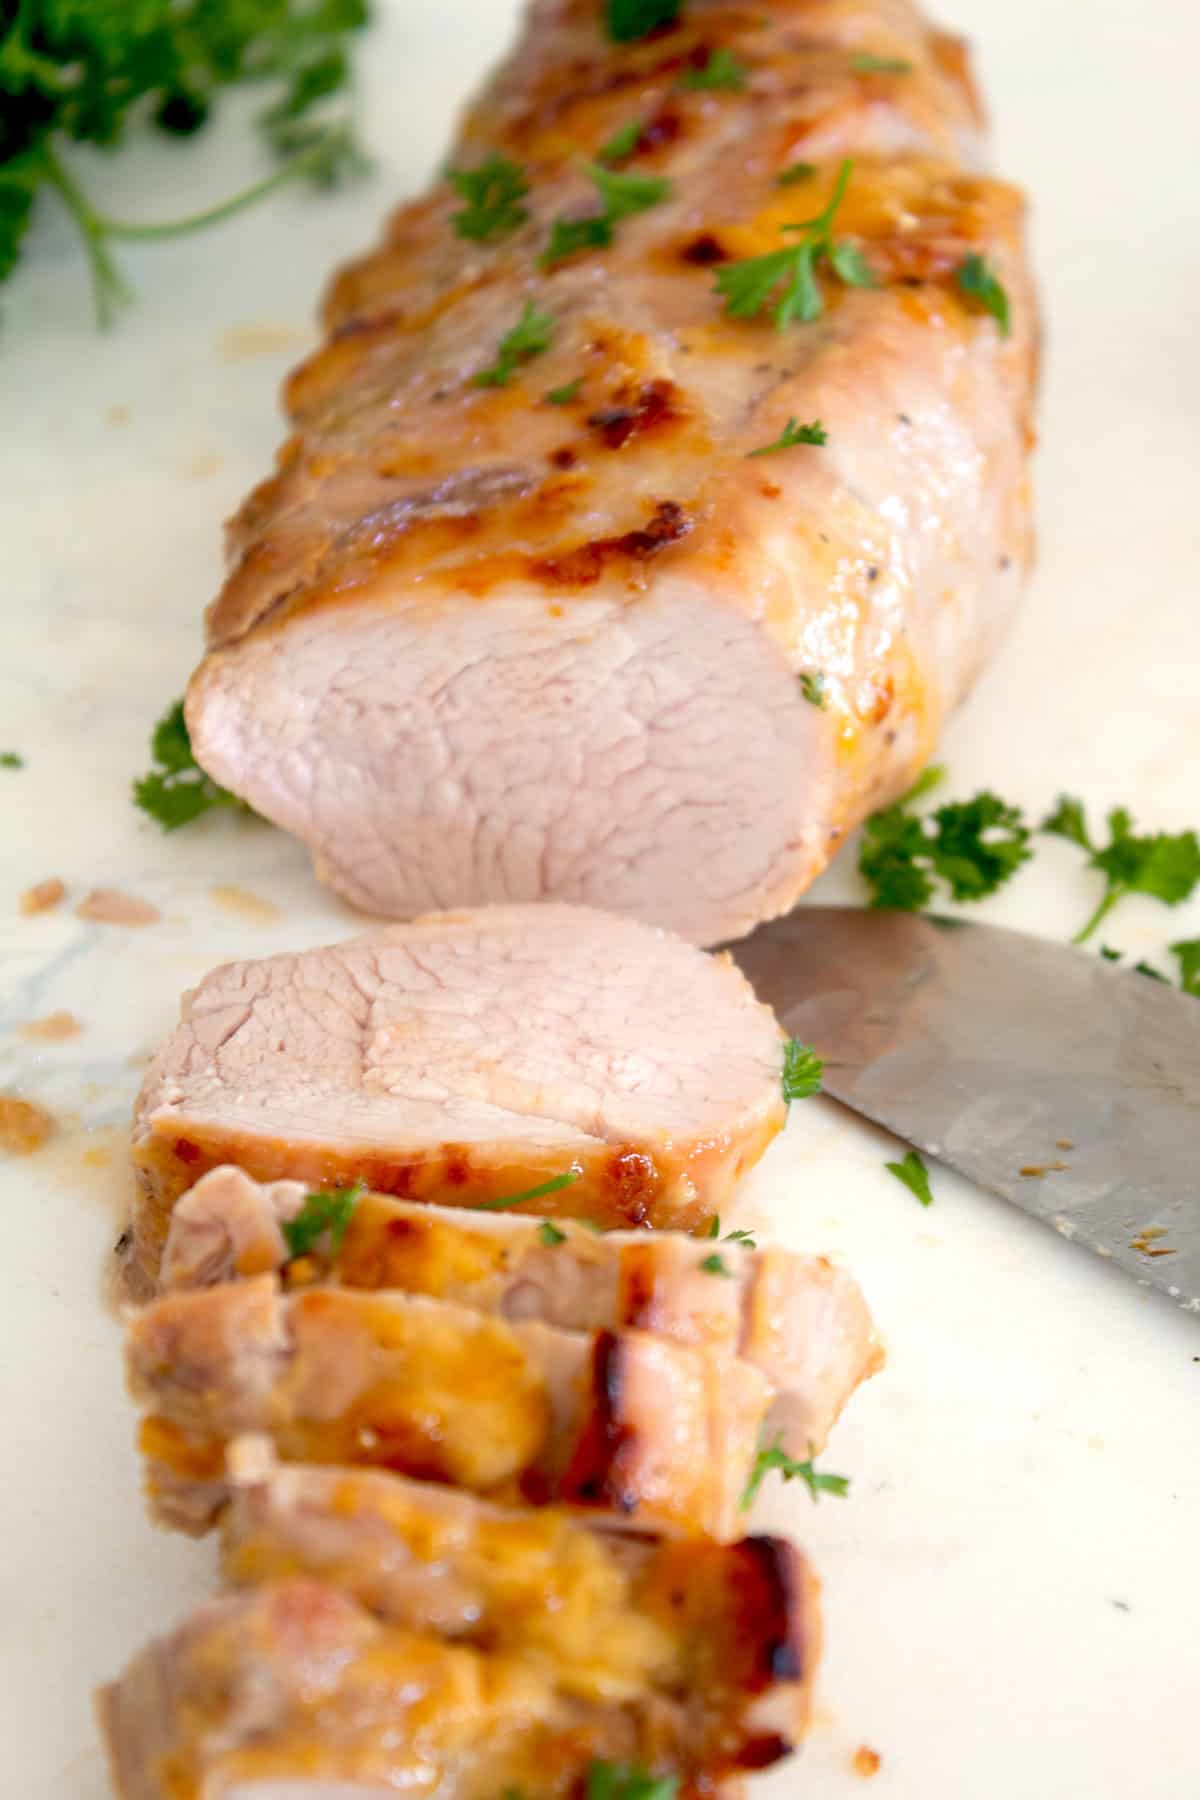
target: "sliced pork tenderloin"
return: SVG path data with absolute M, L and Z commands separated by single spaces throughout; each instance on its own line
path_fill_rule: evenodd
M 529 187 L 507 228 L 464 242 L 462 197 L 445 177 L 394 214 L 379 250 L 338 276 L 324 307 L 330 341 L 288 384 L 293 434 L 230 530 L 231 576 L 208 616 L 209 648 L 186 697 L 192 743 L 207 772 L 309 845 L 319 875 L 365 910 L 400 917 L 435 906 L 557 899 L 625 910 L 711 944 L 790 907 L 865 812 L 908 785 L 991 653 L 1016 606 L 1031 549 L 1028 460 L 1037 328 L 1018 193 L 983 174 L 982 116 L 961 43 L 932 28 L 908 0 L 790 0 L 690 5 L 644 42 L 613 43 L 601 4 L 537 0 L 522 40 L 469 115 L 445 171 L 509 157 Z M 605 231 L 588 160 L 638 120 L 644 126 L 615 173 L 636 182 L 643 208 Z M 558 258 L 547 252 L 556 220 L 593 222 L 593 240 Z M 727 55 L 739 79 L 692 92 L 680 75 Z M 537 354 L 500 356 L 502 342 L 524 316 Z M 826 214 L 806 268 L 786 261 Z
M 285 1296 L 272 1276 L 160 1298 L 130 1318 L 126 1362 L 133 1396 L 152 1411 L 141 1428 L 152 1506 L 161 1520 L 189 1530 L 206 1530 L 225 1499 L 224 1460 L 228 1441 L 242 1433 L 266 1432 L 286 1460 L 377 1465 L 506 1500 L 560 1501 L 634 1528 L 729 1537 L 733 1532 L 772 1391 L 761 1372 L 742 1360 L 640 1332 L 568 1332 L 535 1322 L 511 1322 L 424 1297 L 317 1287 Z
M 720 1792 L 720 1765 L 700 1770 L 687 1751 L 676 1710 L 652 1699 L 639 1706 L 589 1705 L 562 1694 L 549 1673 L 520 1658 L 491 1655 L 382 1622 L 329 1586 L 295 1580 L 229 1596 L 204 1605 L 170 1636 L 151 1643 L 96 1700 L 114 1786 L 121 1800 L 394 1800 L 397 1793 L 429 1800 L 491 1800 L 514 1791 L 542 1800 L 577 1800 L 598 1763 L 634 1765 L 677 1780 L 680 1800 L 706 1800 Z
M 757 1763 L 769 1739 L 783 1752 L 802 1737 L 820 1635 L 814 1582 L 799 1551 L 779 1538 L 753 1537 L 732 1543 L 676 1542 L 590 1530 L 558 1508 L 509 1510 L 458 1492 L 374 1470 L 279 1465 L 265 1440 L 241 1440 L 232 1449 L 233 1494 L 222 1521 L 224 1575 L 236 1587 L 302 1578 L 320 1579 L 393 1624 L 535 1662 L 567 1696 L 592 1703 L 638 1705 L 652 1697 L 678 1715 L 681 1738 L 697 1762 Z
M 865 1301 L 854 1279 L 824 1257 L 674 1233 L 597 1233 L 567 1219 L 554 1223 L 506 1213 L 464 1212 L 366 1192 L 299 1256 L 293 1256 L 282 1228 L 314 1208 L 302 1183 L 261 1184 L 231 1166 L 205 1174 L 175 1205 L 161 1267 L 164 1288 L 183 1290 L 275 1270 L 292 1290 L 316 1281 L 360 1289 L 420 1293 L 512 1319 L 534 1319 L 576 1331 L 635 1329 L 738 1355 L 762 1370 L 775 1392 L 767 1428 L 782 1433 L 789 1453 L 802 1458 L 819 1449 L 853 1389 L 882 1365 L 882 1354 Z
M 487 1205 L 569 1174 L 572 1184 L 528 1203 L 539 1214 L 587 1217 L 604 1226 L 700 1226 L 724 1204 L 742 1173 L 759 1157 L 786 1117 L 779 1083 L 785 1043 L 777 1023 L 729 959 L 709 957 L 663 931 L 586 909 L 546 906 L 439 915 L 307 952 L 221 966 L 184 999 L 182 1021 L 150 1066 L 135 1111 L 134 1153 L 142 1189 L 133 1219 L 132 1258 L 137 1281 L 153 1283 L 174 1200 L 209 1168 L 232 1161 L 263 1181 L 289 1177 L 329 1187 L 361 1178 L 376 1190 L 442 1203 Z

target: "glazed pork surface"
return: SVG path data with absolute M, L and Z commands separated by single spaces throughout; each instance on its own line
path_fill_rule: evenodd
M 148 1069 L 135 1111 L 134 1150 L 141 1191 L 134 1213 L 131 1255 L 136 1282 L 152 1286 L 175 1197 L 212 1166 L 233 1162 L 260 1179 L 296 1178 L 329 1187 L 364 1179 L 373 1189 L 451 1204 L 488 1205 L 568 1175 L 571 1184 L 529 1202 L 539 1214 L 587 1217 L 602 1225 L 700 1226 L 719 1209 L 783 1123 L 783 1033 L 733 964 L 638 922 L 575 907 L 530 906 L 441 915 L 375 930 L 345 943 L 216 968 L 184 999 L 182 1019 Z
M 98 1698 L 98 1713 L 119 1800 L 393 1800 L 398 1792 L 417 1800 L 494 1800 L 515 1790 L 543 1800 L 576 1800 L 598 1764 L 634 1765 L 678 1780 L 679 1800 L 709 1800 L 725 1791 L 719 1767 L 699 1768 L 680 1737 L 677 1712 L 667 1704 L 634 1706 L 587 1704 L 563 1694 L 546 1671 L 520 1658 L 488 1654 L 383 1622 L 331 1588 L 309 1581 L 287 1581 L 220 1598 L 201 1608 L 171 1635 L 151 1643 Z
M 768 1739 L 784 1754 L 803 1734 L 820 1633 L 813 1580 L 799 1551 L 782 1539 L 755 1535 L 727 1544 L 669 1541 L 592 1530 L 559 1508 L 513 1509 L 381 1470 L 279 1465 L 265 1440 L 241 1440 L 231 1448 L 232 1498 L 222 1520 L 223 1574 L 237 1588 L 308 1577 L 328 1584 L 390 1623 L 538 1664 L 567 1696 L 591 1703 L 658 1706 L 677 1715 L 679 1741 L 699 1763 L 760 1762 Z
M 910 0 L 697 0 L 640 42 L 614 43 L 598 0 L 535 0 L 521 41 L 468 112 L 446 166 L 479 176 L 489 156 L 511 163 L 509 204 L 478 217 L 446 176 L 394 213 L 378 249 L 337 276 L 324 303 L 328 342 L 288 383 L 292 435 L 230 528 L 231 574 L 208 616 L 208 652 L 190 683 L 186 713 L 197 757 L 212 776 L 308 844 L 320 876 L 367 912 L 407 917 L 433 907 L 554 899 L 626 911 L 709 944 L 789 908 L 864 814 L 907 785 L 992 652 L 1017 603 L 1031 547 L 1028 457 L 1037 329 L 1018 192 L 984 173 L 981 111 L 960 42 L 929 25 Z M 824 435 L 760 457 L 791 425 Z
M 227 1500 L 225 1448 L 240 1433 L 268 1433 L 285 1460 L 378 1465 L 505 1500 L 561 1501 L 630 1528 L 733 1536 L 772 1391 L 762 1373 L 741 1359 L 638 1332 L 568 1332 L 536 1322 L 509 1322 L 427 1297 L 315 1287 L 285 1296 L 272 1276 L 164 1297 L 133 1314 L 126 1332 L 127 1369 L 132 1394 L 148 1411 L 141 1433 L 152 1506 L 160 1520 L 194 1532 L 206 1530 Z
M 696 1238 L 677 1233 L 618 1232 L 599 1234 L 571 1220 L 543 1221 L 520 1215 L 447 1209 L 366 1192 L 356 1199 L 341 1230 L 324 1230 L 296 1256 L 283 1230 L 314 1207 L 302 1182 L 259 1183 L 229 1165 L 209 1172 L 175 1204 L 161 1266 L 162 1287 L 181 1291 L 275 1271 L 290 1290 L 316 1282 L 426 1294 L 512 1319 L 534 1319 L 576 1331 L 634 1329 L 740 1356 L 763 1372 L 775 1392 L 767 1427 L 800 1459 L 819 1449 L 853 1389 L 881 1366 L 882 1353 L 866 1303 L 853 1277 L 826 1258 L 732 1237 Z

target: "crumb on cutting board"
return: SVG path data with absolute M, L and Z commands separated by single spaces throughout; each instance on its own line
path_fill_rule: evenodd
M 262 356 L 305 349 L 311 344 L 313 334 L 308 328 L 295 324 L 263 322 L 249 322 L 228 328 L 219 335 L 216 341 L 217 352 L 223 361 L 236 363 Z
M 211 899 L 223 909 L 248 922 L 266 925 L 279 922 L 284 916 L 281 908 L 249 890 L 236 885 L 217 885 L 210 889 Z
M 35 1103 L 10 1094 L 0 1094 L 0 1152 L 15 1155 L 29 1155 L 39 1149 L 52 1134 L 55 1128 L 55 1120 L 49 1112 Z
M 79 1035 L 83 1028 L 81 1023 L 70 1011 L 57 1011 L 38 1019 L 30 1021 L 19 1027 L 22 1037 L 45 1041 L 60 1041 Z
M 140 927 L 159 922 L 162 916 L 158 908 L 149 902 L 116 889 L 97 888 L 90 891 L 75 909 L 77 916 L 92 921 L 132 927 Z
M 882 1758 L 877 1751 L 866 1745 L 860 1745 L 853 1754 L 851 1764 L 854 1773 L 864 1778 L 873 1777 L 880 1769 Z
M 19 910 L 23 915 L 30 916 L 51 910 L 59 905 L 65 896 L 67 888 L 60 878 L 48 878 L 37 883 L 24 891 L 19 899 Z

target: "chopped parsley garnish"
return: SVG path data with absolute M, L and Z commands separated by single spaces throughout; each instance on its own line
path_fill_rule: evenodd
M 1120 900 L 1130 894 L 1149 895 L 1172 907 L 1188 899 L 1200 883 L 1200 843 L 1195 832 L 1139 834 L 1134 831 L 1132 817 L 1125 808 L 1115 808 L 1106 815 L 1110 842 L 1099 848 L 1091 837 L 1083 804 L 1076 798 L 1064 795 L 1040 828 L 1043 832 L 1066 838 L 1087 852 L 1089 866 L 1104 876 L 1105 888 L 1094 911 L 1072 941 L 1083 943 Z
M 346 1188 L 309 1193 L 295 1217 L 283 1223 L 281 1229 L 291 1258 L 308 1254 L 324 1234 L 328 1232 L 331 1249 L 336 1252 L 341 1246 L 358 1201 L 365 1190 L 365 1185 L 361 1180 Z
M 705 1235 L 710 1239 L 717 1239 L 720 1235 L 720 1213 L 714 1215 L 710 1221 L 708 1229 Z
M 636 148 L 641 137 L 643 129 L 642 121 L 631 121 L 616 131 L 597 151 L 596 158 L 597 162 L 610 165 L 621 161 L 632 154 Z
M 554 220 L 547 246 L 539 259 L 541 266 L 548 268 L 581 249 L 605 247 L 612 242 L 616 224 L 622 219 L 655 206 L 670 195 L 673 186 L 668 178 L 643 176 L 615 171 L 589 162 L 584 168 L 599 193 L 603 210 L 597 214 Z
M 532 301 L 527 301 L 516 325 L 501 338 L 495 363 L 471 377 L 474 386 L 506 386 L 512 378 L 520 363 L 544 352 L 552 341 L 555 322 L 551 314 L 540 311 Z
M 12 770 L 18 770 L 24 768 L 24 758 L 18 753 L 14 751 L 0 752 L 0 768 Z
M 673 1775 L 654 1777 L 637 1765 L 618 1764 L 596 1759 L 589 1765 L 584 1792 L 584 1800 L 678 1800 L 678 1778 Z
M 1178 941 L 1168 946 L 1179 966 L 1179 986 L 1184 993 L 1200 998 L 1200 938 Z
M 553 1194 L 581 1179 L 583 1171 L 577 1165 L 539 1185 L 514 1194 L 478 1203 L 479 1210 L 499 1210 L 509 1208 Z
M 1007 336 L 1010 331 L 1010 308 L 1007 292 L 983 256 L 973 253 L 965 258 L 955 270 L 955 279 L 960 292 L 995 319 L 1002 335 Z
M 824 709 L 826 702 L 826 679 L 823 671 L 805 671 L 800 674 L 799 680 L 802 695 L 805 700 L 819 709 Z
M 55 194 L 79 233 L 90 265 L 98 319 L 103 325 L 131 294 L 109 251 L 117 238 L 150 241 L 212 225 L 303 174 L 319 182 L 352 163 L 348 126 L 330 118 L 331 101 L 349 84 L 348 37 L 367 22 L 364 0 L 137 0 L 68 0 L 4 0 L 0 19 L 0 281 L 13 272 L 39 197 Z M 228 85 L 252 82 L 273 90 L 273 98 L 256 120 L 272 152 L 289 159 L 277 172 L 219 204 L 170 223 L 143 225 L 110 219 L 97 210 L 77 176 L 75 146 L 120 147 L 148 124 L 173 137 L 191 137 L 208 122 Z
M 711 51 L 702 65 L 686 69 L 680 77 L 678 85 L 681 89 L 697 91 L 716 90 L 741 91 L 746 87 L 747 72 L 740 60 L 725 47 Z
M 752 1232 L 746 1229 L 735 1229 L 726 1234 L 723 1241 L 740 1244 L 749 1249 L 757 1248 L 755 1237 Z M 710 1239 L 718 1239 L 721 1235 L 721 1223 L 719 1214 L 715 1214 L 711 1220 L 705 1236 Z
M 566 1241 L 567 1234 L 557 1227 L 552 1221 L 546 1220 L 539 1226 L 537 1234 L 541 1243 L 548 1247 L 554 1247 Z
M 529 186 L 521 166 L 499 153 L 493 153 L 473 169 L 449 170 L 447 177 L 466 205 L 451 217 L 457 235 L 465 239 L 485 241 L 506 235 L 528 220 L 528 209 L 520 203 L 529 192 Z
M 800 242 L 760 256 L 731 262 L 717 269 L 716 289 L 724 297 L 727 312 L 734 317 L 751 318 L 770 305 L 777 327 L 782 329 L 794 321 L 809 322 L 820 316 L 824 307 L 817 279 L 817 267 L 824 262 L 843 284 L 869 288 L 875 280 L 856 245 L 832 235 L 834 219 L 844 197 L 853 166 L 849 158 L 841 163 L 828 204 L 813 218 L 784 226 L 782 230 L 800 233 Z
M 852 68 L 856 73 L 869 74 L 892 74 L 899 75 L 912 73 L 913 65 L 908 61 L 903 59 L 883 57 L 865 53 L 855 54 L 852 60 Z
M 185 720 L 183 700 L 178 700 L 155 726 L 151 742 L 152 757 L 157 767 L 133 783 L 134 802 L 166 831 L 175 830 L 214 808 L 243 806 L 237 797 L 210 779 L 195 761 Z
M 717 1252 L 713 1252 L 704 1258 L 698 1265 L 702 1272 L 714 1275 L 732 1278 L 733 1272 L 723 1257 Z
M 813 1096 L 821 1091 L 823 1068 L 823 1060 L 813 1049 L 796 1038 L 791 1038 L 787 1043 L 782 1074 L 782 1089 L 784 1101 L 789 1102 Z
M 681 0 L 606 0 L 606 23 L 609 36 L 616 42 L 632 42 L 644 37 L 654 30 L 677 19 L 681 8 Z
M 777 185 L 786 187 L 810 180 L 818 171 L 818 165 L 802 160 L 798 160 L 785 167 L 776 177 Z
M 578 377 L 572 381 L 559 387 L 547 391 L 544 397 L 548 403 L 558 406 L 570 405 L 578 396 L 583 385 L 583 377 Z
M 822 446 L 827 443 L 827 434 L 818 420 L 803 425 L 793 417 L 789 417 L 779 437 L 772 442 L 748 452 L 748 456 L 755 457 L 770 454 L 799 445 Z
M 1030 832 L 1020 811 L 984 790 L 969 801 L 945 804 L 929 818 L 916 813 L 913 804 L 941 780 L 943 771 L 937 767 L 927 769 L 912 790 L 898 802 L 868 818 L 859 855 L 859 869 L 871 889 L 871 907 L 910 911 L 920 910 L 934 898 L 936 881 L 942 881 L 956 901 L 976 901 L 996 892 L 1030 856 Z
M 844 1498 L 848 1493 L 850 1482 L 848 1477 L 823 1473 L 816 1470 L 811 1445 L 809 1458 L 801 1461 L 789 1457 L 782 1447 L 782 1438 L 778 1437 L 769 1445 L 760 1447 L 749 1479 L 740 1502 L 741 1511 L 749 1510 L 768 1474 L 777 1470 L 785 1482 L 800 1478 L 807 1486 L 815 1502 L 823 1491 Z
M 933 1196 L 926 1167 L 921 1157 L 914 1151 L 909 1150 L 900 1161 L 885 1162 L 884 1167 L 911 1191 L 922 1205 L 927 1207 L 933 1204 Z

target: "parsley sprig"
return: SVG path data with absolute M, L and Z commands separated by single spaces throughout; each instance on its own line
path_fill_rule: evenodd
M 747 453 L 751 457 L 759 457 L 799 445 L 822 446 L 828 442 L 827 434 L 818 419 L 803 425 L 794 417 L 789 417 L 778 438 Z
M 760 1446 L 746 1487 L 740 1501 L 741 1511 L 749 1510 L 768 1474 L 777 1470 L 785 1483 L 798 1478 L 807 1486 L 815 1502 L 823 1492 L 845 1498 L 849 1492 L 850 1478 L 821 1472 L 816 1469 L 814 1447 L 810 1444 L 810 1456 L 803 1460 L 795 1460 L 785 1453 L 780 1435 L 771 1444 Z
M 331 1249 L 335 1252 L 340 1248 L 358 1202 L 365 1190 L 365 1184 L 360 1179 L 347 1188 L 307 1193 L 300 1211 L 291 1219 L 280 1226 L 291 1258 L 309 1254 L 323 1235 L 328 1234 Z
M 884 1167 L 914 1194 L 922 1206 L 931 1206 L 934 1199 L 926 1166 L 918 1153 L 910 1149 L 900 1161 L 886 1161 Z
M 1102 846 L 1096 844 L 1090 832 L 1083 803 L 1073 796 L 1061 795 L 1054 811 L 1040 824 L 1042 832 L 1072 841 L 1087 853 L 1088 865 L 1104 877 L 1104 890 L 1094 910 L 1072 941 L 1079 944 L 1087 940 L 1112 910 L 1127 895 L 1144 894 L 1173 907 L 1187 900 L 1200 883 L 1200 843 L 1195 832 L 1140 834 L 1135 831 L 1131 814 L 1124 808 L 1114 808 L 1106 815 L 1110 841 Z
M 997 891 L 1030 856 L 1030 833 L 1021 812 L 985 789 L 968 801 L 943 804 L 931 817 L 917 814 L 914 804 L 942 780 L 944 770 L 931 766 L 902 800 L 868 818 L 859 855 L 859 869 L 871 890 L 871 907 L 910 911 L 921 910 L 934 896 L 940 881 L 957 901 L 977 901 Z
M 156 767 L 133 783 L 134 802 L 166 831 L 172 831 L 189 823 L 206 812 L 219 807 L 244 807 L 237 797 L 211 780 L 195 760 L 184 715 L 183 699 L 174 703 L 156 725 L 151 739 L 151 752 Z
M 809 322 L 821 316 L 823 303 L 816 271 L 824 264 L 843 284 L 858 287 L 874 286 L 874 278 L 859 249 L 849 241 L 833 237 L 834 220 L 844 198 L 854 165 L 848 158 L 841 163 L 827 205 L 812 218 L 783 226 L 783 231 L 799 233 L 798 243 L 759 256 L 731 262 L 717 269 L 716 289 L 724 298 L 727 312 L 734 317 L 751 318 L 769 306 L 780 330 L 794 321 Z
M 955 279 L 960 292 L 972 303 L 995 319 L 1002 336 L 1009 336 L 1011 327 L 1010 306 L 1007 291 L 982 255 L 974 253 L 965 258 L 955 270 Z
M 39 196 L 55 193 L 80 232 L 89 259 L 98 320 L 106 324 L 131 294 L 110 252 L 116 240 L 153 241 L 214 225 L 302 175 L 323 184 L 361 165 L 345 122 L 329 120 L 329 103 L 349 81 L 348 38 L 366 22 L 365 0 L 209 0 L 182 6 L 174 0 L 140 0 L 132 4 L 7 0 L 0 14 L 0 281 L 14 270 Z M 182 219 L 144 225 L 113 219 L 95 206 L 70 163 L 71 144 L 118 147 L 145 121 L 173 136 L 191 136 L 207 122 L 225 86 L 250 81 L 274 85 L 274 96 L 257 120 L 273 153 L 286 159 L 278 170 L 223 202 Z
M 584 164 L 584 170 L 596 188 L 601 204 L 600 212 L 572 218 L 561 218 L 554 221 L 548 243 L 539 260 L 542 267 L 550 268 L 581 249 L 605 247 L 612 243 L 617 224 L 623 219 L 655 206 L 671 195 L 672 183 L 667 177 L 653 177 L 612 170 L 597 162 Z
M 815 1095 L 822 1090 L 823 1061 L 813 1048 L 793 1037 L 786 1045 L 781 1082 L 784 1101 L 788 1103 Z
M 500 339 L 494 363 L 472 376 L 472 385 L 487 387 L 500 387 L 508 385 L 520 364 L 546 351 L 552 342 L 555 324 L 553 316 L 540 310 L 533 301 L 527 301 L 518 322 Z
M 456 234 L 465 239 L 484 242 L 507 235 L 528 219 L 528 209 L 520 203 L 530 191 L 522 166 L 498 153 L 493 153 L 474 168 L 449 170 L 447 178 L 465 203 L 463 208 L 451 216 Z

